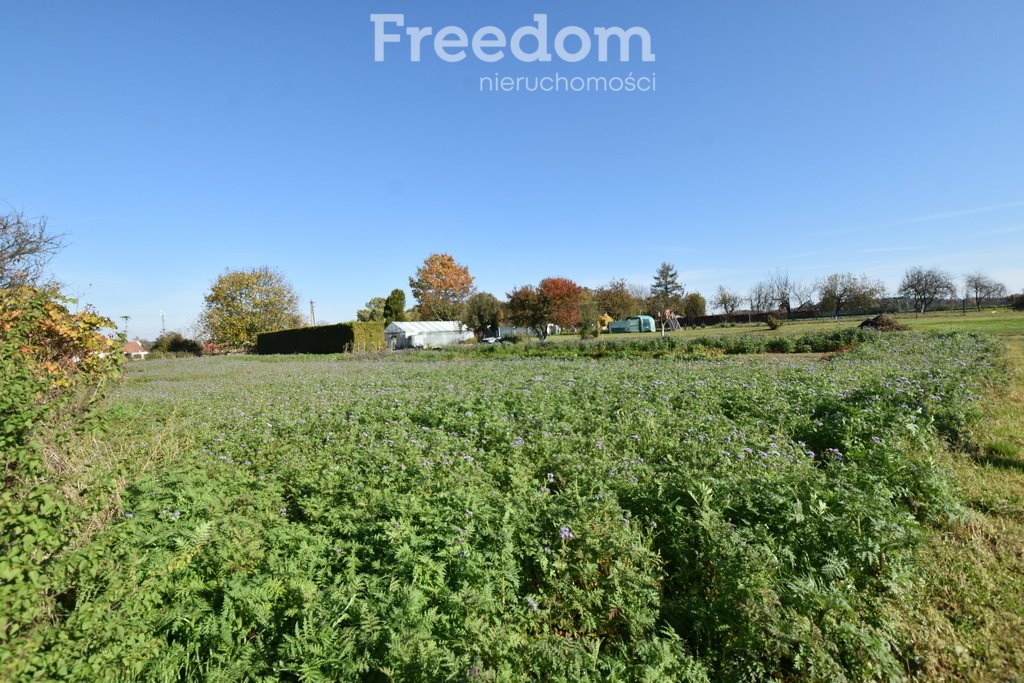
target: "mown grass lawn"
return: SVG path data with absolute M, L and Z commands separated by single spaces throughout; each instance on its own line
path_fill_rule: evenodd
M 984 417 L 974 429 L 972 453 L 951 455 L 944 463 L 954 474 L 957 490 L 967 507 L 967 513 L 946 528 L 932 532 L 922 552 L 921 591 L 916 601 L 907 608 L 906 619 L 921 650 L 919 675 L 926 680 L 1017 681 L 1024 675 L 1024 484 L 1024 335 L 1005 337 L 1008 385 L 998 388 L 986 399 Z

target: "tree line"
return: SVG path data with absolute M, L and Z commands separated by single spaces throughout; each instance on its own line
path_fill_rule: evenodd
M 687 292 L 673 263 L 661 263 L 648 287 L 617 278 L 600 287 L 587 288 L 566 277 L 547 277 L 534 284 L 513 287 L 502 300 L 490 292 L 477 291 L 470 269 L 447 254 L 431 254 L 407 281 L 416 303 L 407 309 L 404 289 L 395 288 L 385 297 L 373 297 L 357 313 L 357 321 L 389 323 L 396 321 L 449 320 L 462 321 L 480 337 L 497 335 L 501 324 L 528 329 L 544 340 L 553 326 L 577 332 L 583 336 L 597 336 L 603 322 L 644 314 L 654 317 L 662 326 L 704 318 L 709 303 L 699 291 Z M 794 279 L 785 271 L 774 272 L 743 293 L 719 285 L 709 304 L 729 318 L 747 313 L 770 314 L 784 318 L 802 311 L 834 317 L 844 313 L 871 310 L 892 299 L 883 281 L 851 273 L 834 273 L 810 282 Z M 208 294 L 199 326 L 207 337 L 229 346 L 251 346 L 257 332 L 302 325 L 296 296 L 281 274 L 267 268 L 221 275 Z M 961 299 L 980 309 L 986 300 L 1005 297 L 1007 287 L 980 271 L 965 275 L 959 288 L 952 275 L 936 268 L 914 267 L 907 270 L 894 296 L 921 314 L 941 303 Z M 256 308 L 263 304 L 260 315 L 240 314 L 248 307 Z
M 407 282 L 416 302 L 408 308 L 404 289 L 395 287 L 387 296 L 371 298 L 357 313 L 357 321 L 386 323 L 408 320 L 460 320 L 480 336 L 497 333 L 501 323 L 530 329 L 543 339 L 552 326 L 576 331 L 584 336 L 597 335 L 603 322 L 646 313 L 664 325 L 681 319 L 693 321 L 706 316 L 708 304 L 728 317 L 745 312 L 779 314 L 782 318 L 803 310 L 831 316 L 871 309 L 890 296 L 883 281 L 851 273 L 833 273 L 812 282 L 795 280 L 785 271 L 776 271 L 743 293 L 721 284 L 708 301 L 699 291 L 687 292 L 674 265 L 662 262 L 648 287 L 616 278 L 597 288 L 586 288 L 566 277 L 547 277 L 537 283 L 514 287 L 501 299 L 491 293 L 477 291 L 470 269 L 444 252 L 428 256 Z M 205 297 L 196 332 L 203 340 L 228 348 L 252 347 L 259 332 L 305 326 L 306 320 L 299 310 L 299 297 L 283 274 L 265 265 L 254 269 L 229 271 L 217 277 Z M 62 236 L 49 233 L 45 218 L 31 219 L 17 212 L 0 216 L 0 288 L 39 284 L 49 259 L 63 246 Z M 978 270 L 965 275 L 959 284 L 947 271 L 917 266 L 907 269 L 894 295 L 921 314 L 944 302 L 959 301 L 980 309 L 985 301 L 1007 296 L 1006 285 Z M 170 352 L 194 352 L 199 345 L 175 332 L 157 341 Z M 1024 306 L 1024 294 L 1010 297 L 1015 307 Z

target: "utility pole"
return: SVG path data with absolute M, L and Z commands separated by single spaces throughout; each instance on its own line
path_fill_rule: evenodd
M 314 305 L 315 301 L 311 299 L 309 302 L 310 308 L 310 316 L 311 326 L 315 326 L 316 322 Z
M 161 319 L 161 335 L 165 334 L 166 332 L 165 321 L 165 312 L 161 309 L 160 313 Z
M 131 316 L 127 315 L 122 315 L 121 317 L 124 321 L 124 329 L 123 331 L 125 335 L 126 340 L 127 338 L 128 326 L 128 322 Z

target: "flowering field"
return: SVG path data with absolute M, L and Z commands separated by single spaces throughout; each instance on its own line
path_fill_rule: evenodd
M 224 358 L 138 363 L 111 402 L 120 429 L 99 437 L 99 449 L 118 443 L 122 489 L 111 520 L 79 536 L 78 547 L 60 560 L 49 622 L 36 624 L 0 670 L 28 678 L 187 680 L 864 680 L 903 676 L 914 655 L 888 616 L 905 590 L 922 530 L 955 515 L 959 505 L 931 453 L 969 440 L 978 395 L 997 363 L 994 343 L 971 334 L 880 336 L 833 358 L 591 359 L 408 356 L 398 359 Z

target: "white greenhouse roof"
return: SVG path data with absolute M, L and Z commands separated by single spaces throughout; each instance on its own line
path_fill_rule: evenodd
M 386 327 L 385 332 L 403 332 L 407 334 L 417 334 L 435 332 L 441 332 L 445 333 L 456 332 L 462 332 L 467 329 L 461 322 L 455 321 L 421 321 L 419 322 L 393 322 Z

